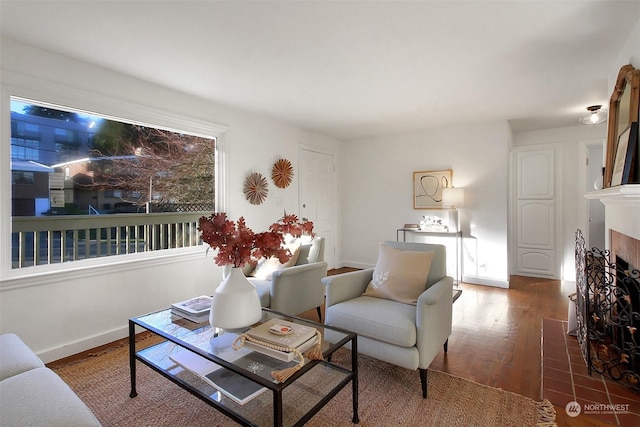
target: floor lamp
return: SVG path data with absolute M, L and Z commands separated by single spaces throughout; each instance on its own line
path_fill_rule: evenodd
M 442 195 L 442 203 L 445 208 L 448 208 L 455 213 L 456 231 L 456 280 L 455 287 L 459 287 L 462 281 L 461 278 L 462 263 L 460 258 L 462 241 L 462 234 L 460 224 L 459 212 L 458 208 L 464 207 L 464 189 L 453 187 L 443 188 Z

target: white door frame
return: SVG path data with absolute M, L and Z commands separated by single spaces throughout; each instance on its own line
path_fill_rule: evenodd
M 337 258 L 338 254 L 337 248 L 340 246 L 340 237 L 338 233 L 338 209 L 337 172 L 337 156 L 334 150 L 324 147 L 311 146 L 302 144 L 300 144 L 298 148 L 298 161 L 300 166 L 301 155 L 301 151 L 308 151 L 331 156 L 333 160 L 334 177 L 333 182 L 332 194 L 334 202 L 334 208 L 331 217 L 331 226 L 333 241 L 332 243 L 325 241 L 325 260 L 327 263 L 329 269 L 337 268 L 340 266 Z M 302 194 L 299 193 L 298 198 L 298 213 L 301 214 L 302 210 Z M 300 173 L 300 167 L 299 165 L 298 173 Z
M 581 166 L 579 171 L 580 195 L 583 201 L 580 206 L 579 217 L 579 223 L 583 232 L 586 241 L 589 242 L 589 200 L 584 196 L 585 194 L 584 190 L 586 181 L 588 176 L 588 166 L 585 162 L 589 155 L 589 147 L 600 146 L 603 148 L 603 153 L 606 153 L 606 139 L 602 138 L 597 139 L 592 139 L 581 141 L 579 143 L 579 157 L 578 161 Z M 596 191 L 594 189 L 590 191 Z

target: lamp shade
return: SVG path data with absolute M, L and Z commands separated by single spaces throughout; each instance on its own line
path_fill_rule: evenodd
M 449 187 L 442 190 L 442 203 L 444 207 L 449 207 L 458 208 L 464 206 L 464 189 L 460 188 Z

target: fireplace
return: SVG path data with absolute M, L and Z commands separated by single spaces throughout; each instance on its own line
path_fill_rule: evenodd
M 640 271 L 619 252 L 611 262 L 612 252 L 595 248 L 587 251 L 582 233 L 579 229 L 576 235 L 576 258 L 577 286 L 576 313 L 578 329 L 577 337 L 590 375 L 594 371 L 640 392 Z M 637 247 L 637 242 L 632 242 L 631 248 Z M 631 259 L 637 254 L 629 253 Z
M 586 199 L 599 199 L 605 206 L 605 248 L 586 250 L 584 239 L 579 229 L 576 235 L 576 267 L 578 340 L 590 374 L 594 370 L 635 390 L 640 392 L 640 276 L 638 270 L 640 264 L 640 184 L 627 184 L 587 193 Z

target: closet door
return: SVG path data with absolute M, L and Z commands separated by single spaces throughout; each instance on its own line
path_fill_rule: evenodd
M 335 268 L 335 237 L 336 223 L 335 219 L 336 203 L 336 185 L 335 158 L 332 154 L 316 152 L 306 149 L 300 149 L 300 184 L 299 211 L 301 220 L 311 220 L 314 224 L 314 232 L 325 239 L 324 257 L 329 269 Z
M 541 277 L 560 278 L 557 237 L 560 233 L 557 229 L 558 218 L 556 182 L 556 147 L 546 148 L 524 147 L 515 150 L 514 160 L 516 172 L 515 228 L 516 236 L 516 274 Z

